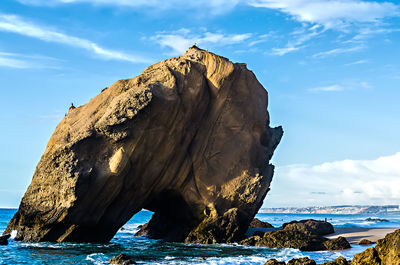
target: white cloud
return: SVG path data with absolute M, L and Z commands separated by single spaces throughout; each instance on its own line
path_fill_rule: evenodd
M 354 23 L 378 22 L 379 21 L 386 17 L 400 16 L 400 10 L 399 6 L 389 2 L 376 2 L 356 0 L 250 0 L 248 4 L 256 7 L 260 7 L 272 9 L 276 9 L 289 15 L 298 21 L 322 25 L 327 28 L 341 28 L 341 29 Z
M 393 155 L 381 157 L 374 160 L 346 160 L 333 162 L 329 162 L 314 166 L 310 165 L 293 165 L 278 167 L 276 170 L 270 193 L 266 196 L 265 207 L 294 206 L 323 206 L 348 204 L 355 205 L 371 205 L 398 204 L 400 200 L 400 152 Z
M 197 34 L 192 33 L 189 29 L 181 29 L 180 30 L 168 33 L 166 32 L 162 32 L 151 38 L 151 39 L 159 44 L 163 47 L 168 47 L 172 49 L 171 55 L 179 55 L 183 53 L 192 45 L 196 43 L 198 45 L 202 48 L 207 48 L 230 45 L 240 43 L 251 38 L 252 34 L 248 33 L 240 34 L 228 34 L 208 32 L 204 32 Z
M 147 63 L 151 61 L 149 59 L 118 51 L 104 48 L 93 42 L 86 39 L 76 37 L 72 36 L 34 24 L 34 23 L 27 22 L 27 19 L 18 16 L 12 15 L 0 14 L 0 31 L 10 32 L 38 39 L 49 42 L 59 43 L 87 50 L 105 59 L 110 59 L 126 61 L 137 63 Z

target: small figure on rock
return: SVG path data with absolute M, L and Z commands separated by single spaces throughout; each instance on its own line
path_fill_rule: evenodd
M 74 109 L 76 108 L 72 102 L 70 108 L 69 106 L 69 111 L 67 112 L 69 112 Z

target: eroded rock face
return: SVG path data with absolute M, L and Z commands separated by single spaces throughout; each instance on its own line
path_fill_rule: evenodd
M 22 200 L 18 211 L 7 226 L 6 233 L 17 230 L 17 240 L 32 241 L 47 241 L 106 242 L 136 213 L 144 208 L 156 213 L 141 233 L 169 240 L 204 243 L 236 241 L 240 239 L 262 204 L 270 185 L 274 168 L 269 162 L 282 136 L 282 128 L 269 128 L 268 95 L 253 73 L 247 69 L 245 64 L 234 64 L 227 59 L 192 46 L 184 55 L 149 66 L 139 77 L 118 81 L 83 106 L 71 109 L 55 130 L 37 167 L 31 183 Z

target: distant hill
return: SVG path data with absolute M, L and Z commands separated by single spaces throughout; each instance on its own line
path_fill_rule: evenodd
M 400 214 L 400 205 L 371 206 L 348 205 L 341 206 L 337 206 L 315 207 L 298 207 L 276 208 L 262 208 L 259 213 L 286 213 L 309 214 Z

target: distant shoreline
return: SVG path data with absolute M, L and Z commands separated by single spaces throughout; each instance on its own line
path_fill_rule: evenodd
M 322 206 L 300 207 L 290 207 L 268 208 L 263 208 L 259 210 L 259 213 L 270 213 L 277 214 L 275 213 L 292 214 L 332 214 L 330 215 L 339 214 L 382 214 L 387 215 L 396 214 L 400 214 L 400 205 L 385 205 L 381 206 L 371 205 L 342 205 L 340 206 Z

